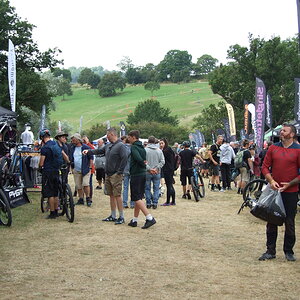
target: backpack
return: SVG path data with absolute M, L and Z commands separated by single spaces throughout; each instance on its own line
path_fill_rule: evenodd
M 235 168 L 241 168 L 245 166 L 243 159 L 244 151 L 246 150 L 240 150 L 236 155 L 234 159 L 234 164 Z
M 60 169 L 64 162 L 63 156 L 62 154 L 62 150 L 57 143 L 56 141 L 55 144 L 47 147 L 50 148 L 53 156 L 53 167 L 58 170 Z

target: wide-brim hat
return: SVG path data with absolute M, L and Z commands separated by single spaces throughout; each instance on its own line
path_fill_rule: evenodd
M 68 137 L 68 134 L 63 131 L 58 131 L 56 135 L 55 134 L 55 139 L 58 139 L 58 137 L 62 137 L 63 136 Z
M 82 142 L 82 138 L 80 134 L 79 133 L 75 133 L 70 137 L 72 138 L 70 139 L 75 138 L 81 142 Z

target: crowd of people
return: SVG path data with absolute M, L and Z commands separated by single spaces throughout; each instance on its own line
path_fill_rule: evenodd
M 162 192 L 162 185 L 166 186 L 166 200 L 160 205 L 165 206 L 176 205 L 176 195 L 174 187 L 174 173 L 180 163 L 180 180 L 182 187 L 182 198 L 191 200 L 191 181 L 192 171 L 195 164 L 200 168 L 202 176 L 209 179 L 212 192 L 222 192 L 231 191 L 234 185 L 238 194 L 242 194 L 245 186 L 254 176 L 264 178 L 269 182 L 273 189 L 280 190 L 286 211 L 284 250 L 287 260 L 291 261 L 295 260 L 293 249 L 295 242 L 295 213 L 297 208 L 300 161 L 299 146 L 296 136 L 295 126 L 286 124 L 281 130 L 279 143 L 265 142 L 263 149 L 259 154 L 254 141 L 244 140 L 240 143 L 227 141 L 221 134 L 209 148 L 205 142 L 200 149 L 194 149 L 188 140 L 179 145 L 176 142 L 172 148 L 165 138 L 159 140 L 151 135 L 145 143 L 140 142 L 139 130 L 134 130 L 119 138 L 116 128 L 111 128 L 107 130 L 106 138 L 98 139 L 96 147 L 90 143 L 88 137 L 76 133 L 71 136 L 71 144 L 67 144 L 66 139 L 68 135 L 63 132 L 59 132 L 54 136 L 60 148 L 63 159 L 70 167 L 74 177 L 75 189 L 78 195 L 77 205 L 83 205 L 92 206 L 93 190 L 93 174 L 96 174 L 97 185 L 95 189 L 103 189 L 105 194 L 110 197 L 110 205 L 111 213 L 103 222 L 112 222 L 117 225 L 125 223 L 124 210 L 129 207 L 133 209 L 133 217 L 127 225 L 137 228 L 140 211 L 144 214 L 146 220 L 141 229 L 147 229 L 157 222 L 150 211 L 157 209 Z M 43 169 L 43 176 L 42 189 L 43 196 L 49 199 L 50 211 L 48 218 L 53 219 L 58 218 L 58 189 L 59 171 L 53 162 L 54 158 L 51 148 L 55 142 L 51 138 L 50 130 L 45 129 L 40 131 L 40 138 L 42 142 L 40 165 Z M 277 226 L 267 223 L 267 251 L 258 259 L 265 260 L 275 258 L 276 248 Z M 284 167 L 288 172 L 281 172 Z

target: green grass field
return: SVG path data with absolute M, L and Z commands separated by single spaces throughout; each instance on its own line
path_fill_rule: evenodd
M 81 116 L 83 116 L 83 129 L 89 129 L 92 125 L 110 120 L 112 126 L 116 125 L 121 121 L 126 121 L 128 113 L 133 112 L 138 102 L 151 98 L 151 92 L 144 90 L 144 86 L 128 86 L 118 95 L 114 97 L 104 98 L 99 97 L 97 90 L 88 90 L 81 88 L 73 88 L 73 96 L 67 96 L 63 102 L 61 97 L 55 98 L 56 110 L 51 112 L 51 121 L 66 121 L 71 124 L 75 131 L 79 127 L 79 121 Z M 213 94 L 207 82 L 197 82 L 182 84 L 162 84 L 160 90 L 154 92 L 155 99 L 159 100 L 162 106 L 170 108 L 173 115 L 178 115 L 181 125 L 189 125 L 194 117 L 198 115 L 202 109 L 210 104 L 216 104 L 221 98 L 217 95 Z

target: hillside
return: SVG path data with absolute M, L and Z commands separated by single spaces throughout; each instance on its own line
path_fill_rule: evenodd
M 79 121 L 81 116 L 83 116 L 83 129 L 87 129 L 97 123 L 101 123 L 110 120 L 112 126 L 116 125 L 121 121 L 126 121 L 127 115 L 133 111 L 138 103 L 151 97 L 151 92 L 144 90 L 144 86 L 127 86 L 120 94 L 114 97 L 102 98 L 98 95 L 98 91 L 88 90 L 81 88 L 73 88 L 73 96 L 67 96 L 63 102 L 59 96 L 55 100 L 56 110 L 51 112 L 50 117 L 52 121 L 68 121 L 75 129 L 79 127 Z M 160 89 L 154 93 L 155 98 L 160 101 L 163 107 L 168 107 L 172 110 L 172 115 L 178 115 L 181 125 L 188 125 L 196 115 L 200 113 L 202 109 L 210 104 L 217 103 L 221 98 L 217 95 L 213 94 L 207 82 L 199 82 L 183 84 L 162 84 Z

